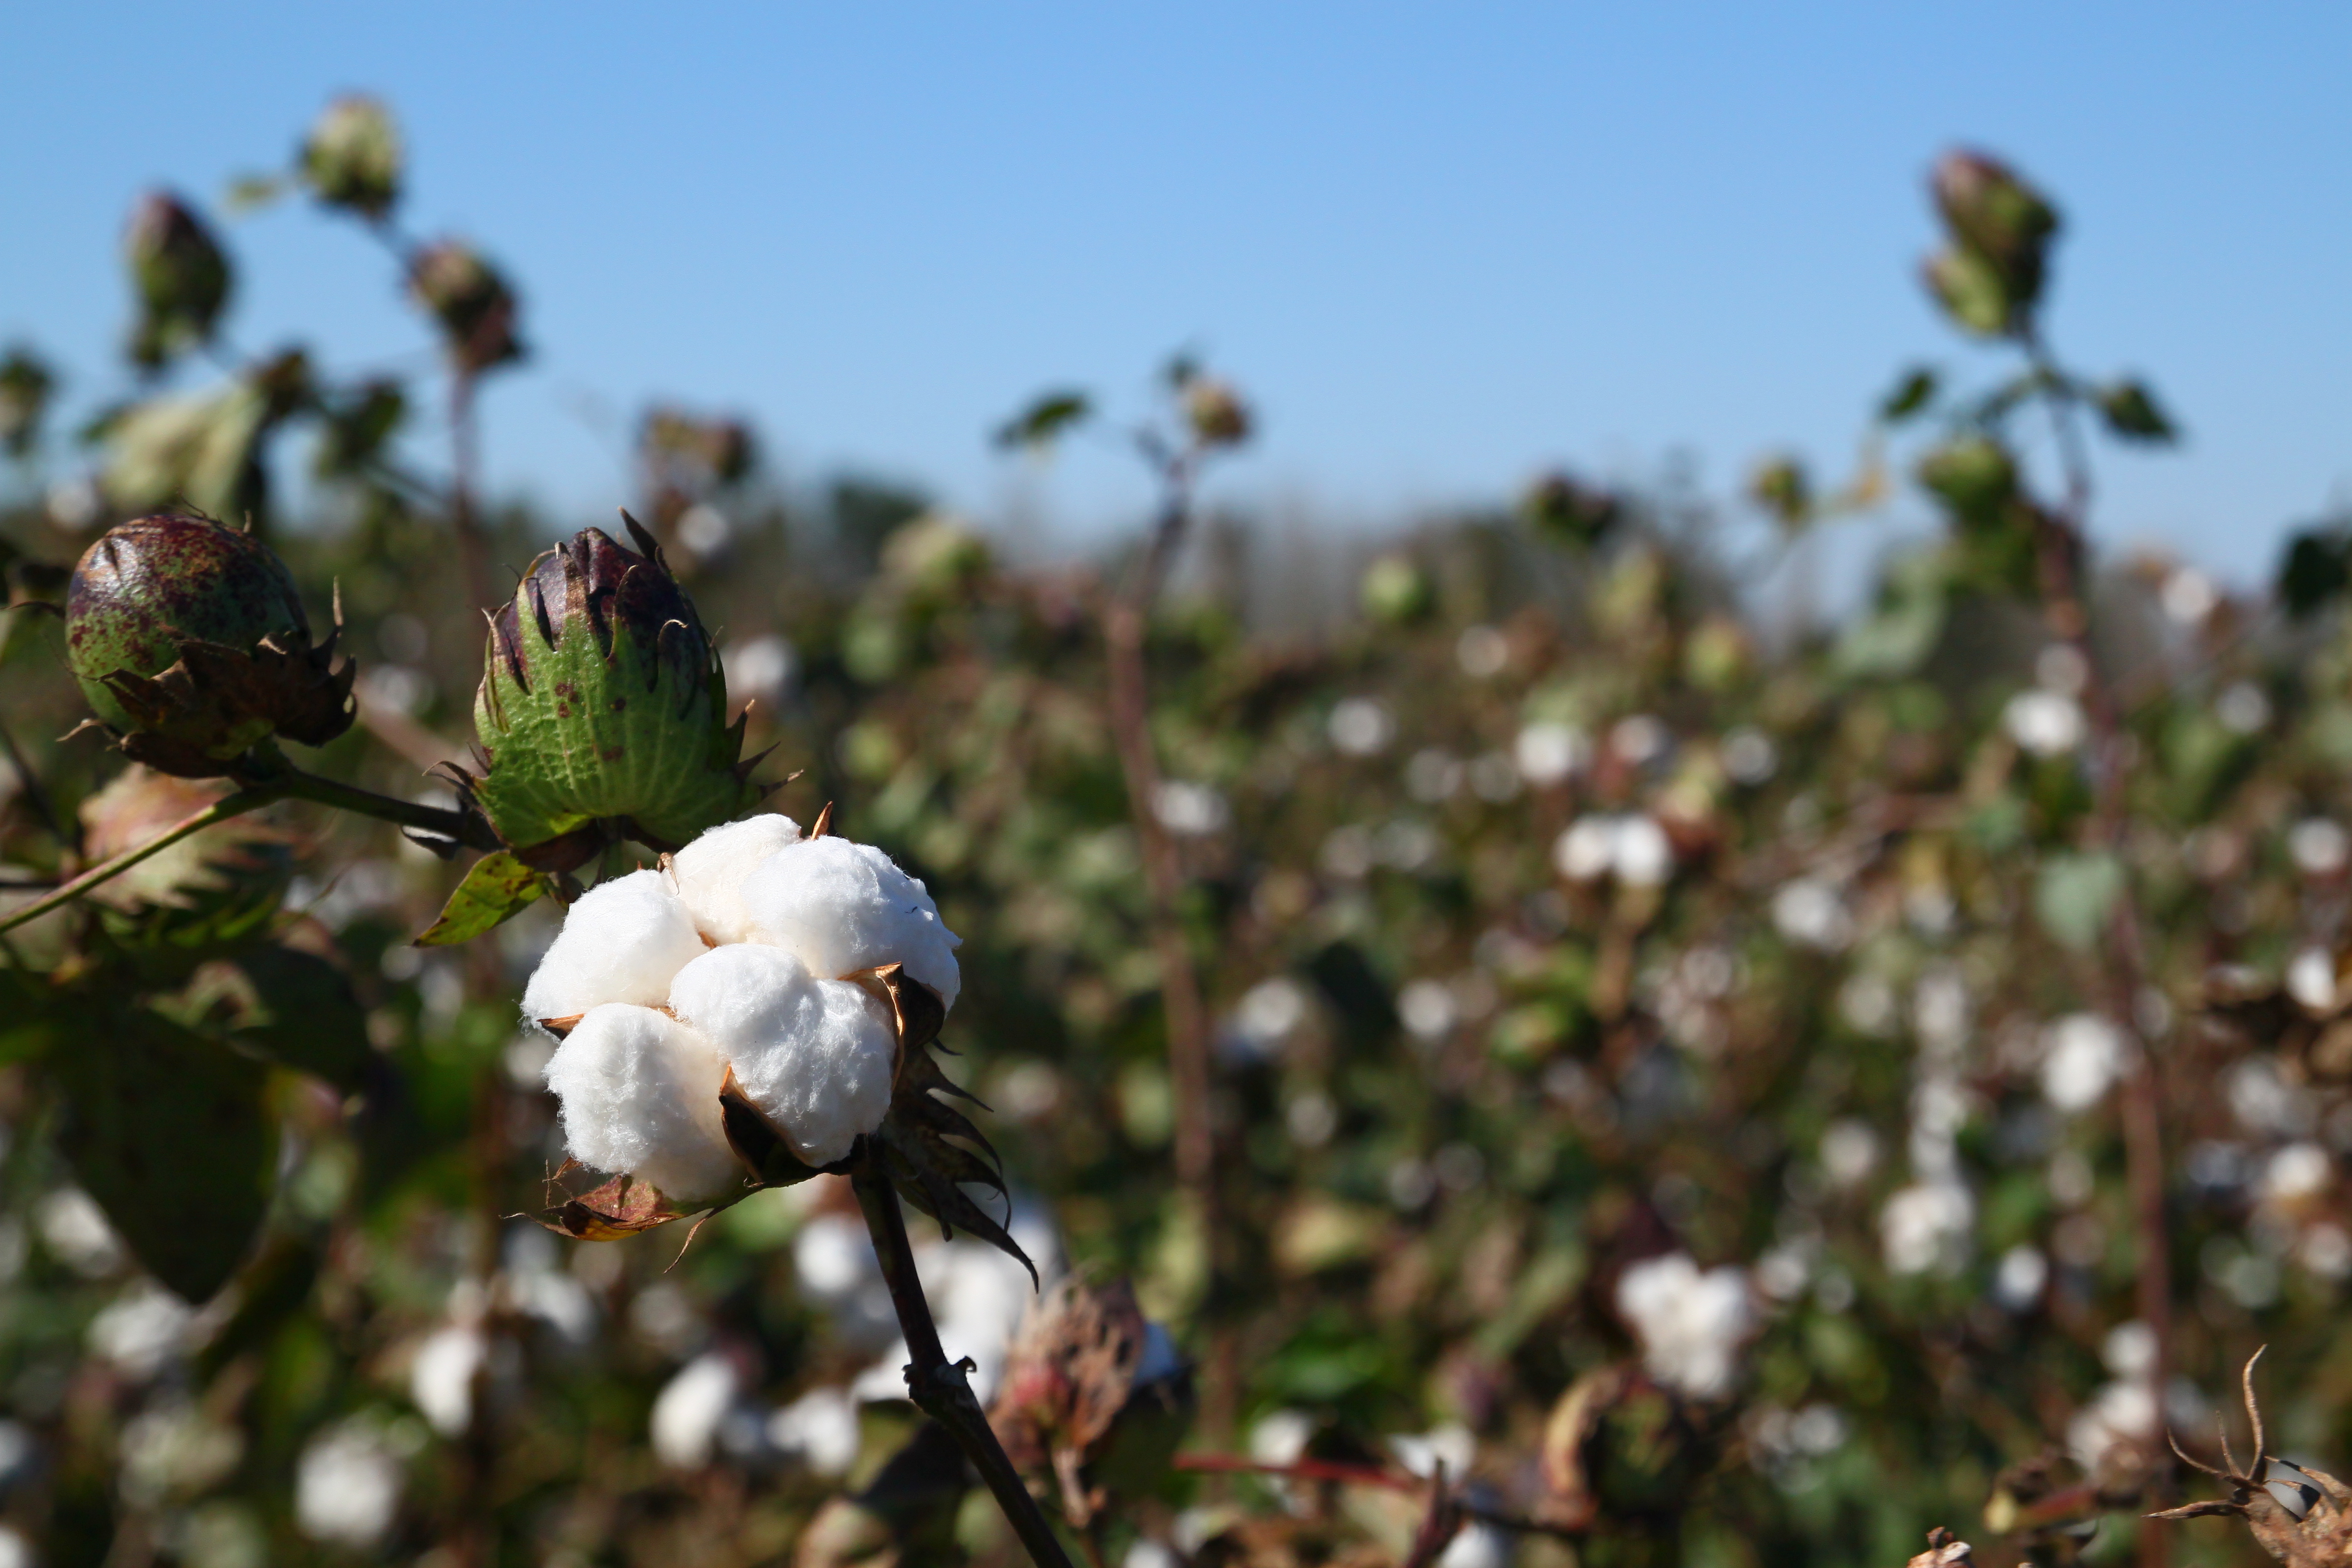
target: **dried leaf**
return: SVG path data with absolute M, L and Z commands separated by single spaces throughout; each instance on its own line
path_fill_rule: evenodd
M 656 1187 L 625 1173 L 535 1216 L 544 1227 L 577 1240 L 610 1240 L 633 1236 L 687 1216 L 689 1212 L 677 1209 Z

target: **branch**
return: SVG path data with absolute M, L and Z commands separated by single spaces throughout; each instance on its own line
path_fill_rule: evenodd
M 2046 520 L 2040 538 L 2039 564 L 2050 631 L 2075 649 L 2087 674 L 2082 701 L 2093 733 L 2091 837 L 2095 847 L 2120 858 L 2127 829 L 2129 744 L 2113 692 L 2090 641 L 2088 608 L 2077 566 L 2087 547 L 2086 528 L 2094 482 L 2071 382 L 2059 371 L 2038 331 L 2029 325 L 2020 340 L 2040 383 L 2037 392 L 2049 412 L 2065 474 L 2066 497 L 2055 516 Z M 2120 1030 L 2139 1044 L 2124 1079 L 2121 1117 L 2134 1213 L 2138 1314 L 2150 1327 L 2155 1346 L 2144 1376 L 2155 1409 L 2163 1409 L 2169 1372 L 2171 1331 L 2168 1237 L 2166 1222 L 2162 1089 L 2152 1042 L 2139 1038 L 2135 1015 L 2147 979 L 2145 940 L 2127 879 L 2110 917 L 2105 943 L 2108 1012 Z M 2163 1568 L 2168 1551 L 2166 1533 L 2151 1531 L 2141 1535 L 2142 1568 Z M 2168 1458 L 2151 1452 L 2152 1486 L 2160 1496 L 2170 1481 Z
M 1145 645 L 1152 606 L 1191 521 L 1192 461 L 1187 453 L 1167 453 L 1146 442 L 1144 452 L 1158 464 L 1164 490 L 1160 512 L 1126 592 L 1112 598 L 1104 615 L 1110 726 L 1140 849 L 1150 910 L 1151 932 L 1160 972 L 1173 1103 L 1176 1177 L 1209 1244 L 1209 1300 L 1218 1300 L 1220 1236 L 1212 1106 L 1212 1042 L 1208 1016 L 1182 921 L 1183 871 L 1175 844 L 1156 811 L 1161 780 L 1150 730 L 1150 705 Z M 1221 1433 L 1229 1414 L 1213 1405 L 1203 1410 L 1205 1426 Z M 1216 1378 L 1207 1393 L 1215 1399 L 1224 1380 Z
M 285 791 L 268 785 L 240 790 L 198 811 L 143 844 L 115 856 L 56 888 L 54 891 L 0 918 L 0 934 L 11 931 L 83 896 L 89 890 L 197 832 L 284 798 Z
M 904 1373 L 912 1402 L 953 1437 L 986 1484 L 1037 1568 L 1074 1568 L 1045 1513 L 1002 1447 L 971 1390 L 966 1374 L 971 1363 L 949 1363 L 921 1288 L 898 1199 L 887 1173 L 879 1146 L 868 1138 L 852 1157 L 852 1182 L 912 1359 Z
M 454 840 L 468 847 L 488 851 L 502 847 L 486 821 L 467 812 L 401 800 L 307 773 L 278 757 L 278 766 L 257 774 L 256 782 L 276 789 L 283 796 L 313 802 Z

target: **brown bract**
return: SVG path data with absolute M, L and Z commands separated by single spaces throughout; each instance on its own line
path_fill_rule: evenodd
M 2252 1372 L 2263 1351 L 2258 1349 L 2241 1374 L 2243 1398 L 2252 1430 L 2254 1453 L 2250 1465 L 2242 1472 L 2230 1448 L 2225 1427 L 2219 1433 L 2224 1466 L 2218 1468 L 2191 1458 L 2170 1437 L 2175 1453 L 2192 1468 L 2228 1482 L 2231 1491 L 2226 1500 L 2208 1500 L 2147 1515 L 2149 1519 L 2173 1521 L 2226 1514 L 2245 1519 L 2257 1542 L 2273 1558 L 2294 1568 L 2337 1568 L 2352 1559 L 2352 1489 L 2325 1471 L 2287 1463 L 2268 1453 L 2263 1420 L 2253 1389 Z
M 323 745 L 346 731 L 356 714 L 351 693 L 356 668 L 350 659 L 336 660 L 341 615 L 335 627 L 320 645 L 266 637 L 250 652 L 192 639 L 178 642 L 179 660 L 152 679 L 120 669 L 104 677 L 104 684 L 138 727 L 120 737 L 124 754 L 163 772 L 194 779 L 226 773 L 216 738 L 257 727 L 307 745 Z
M 988 1415 L 1015 1466 L 1032 1475 L 1049 1468 L 1059 1488 L 1064 1512 L 1075 1528 L 1087 1529 L 1107 1500 L 1101 1489 L 1088 1485 L 1081 1473 L 1129 1401 L 1146 1342 L 1147 1322 L 1126 1279 L 1098 1289 L 1073 1278 L 1059 1282 L 1026 1318 L 1008 1353 L 1001 1388 Z

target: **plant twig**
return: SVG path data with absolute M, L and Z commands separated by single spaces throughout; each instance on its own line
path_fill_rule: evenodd
M 2082 698 L 2092 733 L 2093 843 L 2120 861 L 2127 825 L 2130 741 L 2090 639 L 2088 606 L 2079 579 L 2078 559 L 2085 548 L 2094 479 L 2070 383 L 2061 374 L 2038 332 L 2029 326 L 2021 340 L 2039 380 L 2038 393 L 2048 409 L 2065 476 L 2065 499 L 2040 537 L 2039 563 L 2046 616 L 2053 633 L 2076 651 L 2086 675 Z M 2146 988 L 2146 944 L 2127 878 L 2110 914 L 2105 940 L 2107 1009 L 2127 1039 L 2137 1040 L 2122 1081 L 2122 1122 L 2135 1225 L 2137 1311 L 2151 1331 L 2152 1352 L 2143 1375 L 2154 1410 L 2163 1411 L 2169 1376 L 2171 1318 L 2168 1236 L 2165 1210 L 2161 1081 L 2153 1042 L 2140 1038 L 2136 1021 L 2138 999 Z M 2141 1568 L 2163 1568 L 2169 1552 L 2165 1532 L 2148 1530 L 2140 1536 Z M 2149 1447 L 2150 1486 L 2161 1501 L 2170 1490 L 2170 1456 Z
M 990 1490 L 1037 1568 L 1074 1568 L 1046 1516 L 1006 1454 L 971 1389 L 967 1374 L 970 1363 L 948 1362 L 920 1284 L 899 1201 L 884 1167 L 879 1148 L 867 1140 L 852 1157 L 852 1182 L 912 1359 L 904 1373 L 912 1402 L 953 1437 Z
M 463 811 L 404 801 L 305 772 L 280 758 L 279 765 L 259 773 L 254 782 L 276 787 L 284 797 L 306 800 L 448 838 L 467 847 L 488 851 L 500 847 L 499 842 L 486 822 Z
M 15 929 L 79 898 L 91 889 L 195 833 L 286 797 L 283 788 L 266 785 L 240 790 L 196 812 L 146 842 L 81 872 L 48 894 L 0 917 L 0 934 Z
M 1145 646 L 1151 612 L 1167 572 L 1188 530 L 1192 510 L 1192 463 L 1189 453 L 1169 453 L 1148 440 L 1142 449 L 1162 476 L 1163 500 L 1152 531 L 1126 591 L 1113 597 L 1105 613 L 1110 726 L 1140 850 L 1151 914 L 1151 933 L 1160 972 L 1171 1077 L 1176 1176 L 1209 1246 L 1209 1300 L 1213 1312 L 1219 1297 L 1220 1210 L 1216 1193 L 1211 1036 L 1208 1016 L 1182 919 L 1183 872 L 1175 844 L 1157 811 L 1161 779 L 1150 730 L 1150 696 Z M 1213 1376 L 1204 1391 L 1203 1426 L 1214 1436 L 1229 1424 L 1221 1392 L 1228 1379 Z

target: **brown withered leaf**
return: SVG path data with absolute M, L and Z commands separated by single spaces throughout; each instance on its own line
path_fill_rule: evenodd
M 638 1234 L 699 1211 L 679 1211 L 656 1187 L 624 1173 L 588 1192 L 570 1198 L 534 1217 L 548 1229 L 577 1240 L 611 1240 Z
M 1538 1521 L 1552 1528 L 1577 1531 L 1671 1518 L 1682 1511 L 1693 1489 L 1712 1462 L 1715 1441 L 1704 1411 L 1650 1378 L 1634 1363 L 1617 1363 L 1585 1373 L 1563 1394 L 1548 1421 L 1538 1457 L 1544 1491 L 1533 1512 Z
M 1911 1558 L 1906 1568 L 1973 1568 L 1972 1552 L 1969 1543 L 1956 1539 L 1948 1529 L 1938 1527 L 1927 1532 L 1928 1550 Z

